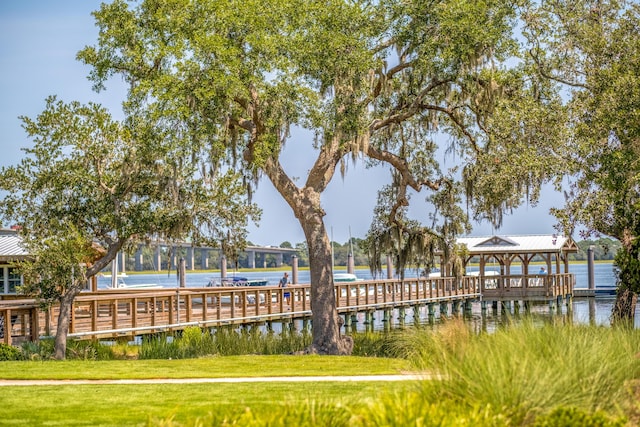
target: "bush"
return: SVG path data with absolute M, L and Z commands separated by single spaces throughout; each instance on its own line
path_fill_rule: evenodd
M 25 342 L 22 346 L 22 351 L 24 355 L 27 360 L 44 360 L 53 359 L 54 351 L 54 339 L 44 339 L 37 342 Z
M 640 345 L 640 330 L 568 325 L 546 325 L 541 327 L 529 322 L 504 328 L 489 334 L 474 334 L 469 331 L 469 326 L 456 322 L 450 322 L 434 332 L 415 330 L 399 337 L 397 350 L 406 352 L 417 367 L 442 375 L 443 379 L 436 384 L 425 382 L 424 393 L 427 401 L 437 398 L 463 402 L 470 406 L 484 407 L 491 404 L 518 423 L 533 419 L 547 408 L 561 407 L 574 408 L 590 413 L 602 410 L 615 413 L 620 403 L 626 399 L 625 383 L 640 376 L 640 359 L 635 356 Z
M 192 358 L 213 355 L 229 356 L 234 355 L 259 354 L 263 355 L 282 354 L 287 354 L 303 349 L 311 343 L 311 336 L 306 330 L 301 333 L 284 331 L 278 335 L 272 332 L 262 333 L 259 328 L 243 329 L 238 330 L 231 327 L 225 327 L 219 328 L 213 333 L 198 327 L 188 327 L 180 334 L 174 336 L 162 334 L 143 341 L 139 354 L 139 359 L 177 359 Z
M 0 342 L 0 361 L 10 361 L 23 360 L 24 356 L 19 348 L 9 345 Z
M 394 357 L 398 356 L 395 351 L 393 344 L 396 333 L 382 332 L 367 332 L 365 333 L 358 333 L 351 335 L 354 341 L 353 354 L 354 356 L 375 357 Z M 402 355 L 400 357 L 404 358 Z
M 533 425 L 535 427 L 572 427 L 576 426 L 587 427 L 623 427 L 627 422 L 623 419 L 612 419 L 600 411 L 590 414 L 578 408 L 558 408 L 548 414 L 538 417 Z
M 66 357 L 67 359 L 86 360 L 112 360 L 116 358 L 112 349 L 110 346 L 103 344 L 96 340 L 92 341 L 69 340 L 67 343 Z

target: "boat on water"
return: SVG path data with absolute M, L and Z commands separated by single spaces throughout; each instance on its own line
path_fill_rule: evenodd
M 119 279 L 121 278 L 125 278 L 129 277 L 127 273 L 123 272 L 119 272 L 116 277 Z M 102 277 L 108 278 L 112 278 L 112 273 L 99 273 L 99 276 Z
M 246 277 L 235 276 L 231 276 L 218 279 L 212 279 L 208 282 L 207 287 L 228 287 L 251 286 L 267 286 L 269 283 L 267 279 L 250 279 Z
M 343 282 L 350 282 L 361 281 L 364 279 L 359 279 L 355 274 L 347 273 L 334 273 L 333 276 L 333 281 L 338 283 Z
M 126 284 L 123 280 L 119 280 L 115 286 L 108 286 L 105 290 L 135 290 L 158 289 L 162 289 L 163 287 L 157 284 L 146 283 L 144 284 Z

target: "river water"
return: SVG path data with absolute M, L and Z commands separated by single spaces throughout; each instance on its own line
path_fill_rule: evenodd
M 564 306 L 559 310 L 550 311 L 547 304 L 532 305 L 532 313 L 544 319 L 568 321 L 576 323 L 588 323 L 600 325 L 609 325 L 611 311 L 616 297 L 598 297 L 596 298 L 574 298 L 571 307 Z M 132 274 L 122 279 L 129 285 L 151 283 L 170 288 L 178 286 L 178 279 L 175 270 L 169 273 L 143 274 Z M 495 313 L 490 309 L 485 313 L 481 312 L 480 303 L 473 303 L 472 320 L 482 328 L 493 328 L 505 321 L 506 314 L 499 311 Z M 615 276 L 612 263 L 599 263 L 594 265 L 594 278 L 596 287 L 615 285 Z M 271 285 L 276 285 L 285 271 L 291 272 L 289 268 L 278 271 L 266 271 L 256 272 L 246 269 L 239 272 L 228 271 L 228 276 L 236 275 L 252 279 L 267 279 Z M 219 273 L 201 272 L 186 272 L 186 287 L 204 287 L 212 280 L 220 280 Z M 571 264 L 570 271 L 576 278 L 576 288 L 588 288 L 588 272 L 586 264 Z M 298 270 L 299 283 L 310 283 L 309 270 Z M 354 272 L 359 278 L 367 280 L 373 277 L 368 269 L 359 269 Z M 98 288 L 105 288 L 111 284 L 111 277 L 98 277 Z M 381 321 L 382 316 L 377 314 L 375 322 L 375 329 L 379 329 L 385 326 Z M 636 311 L 635 327 L 640 329 L 640 305 Z M 406 277 L 416 277 L 416 270 L 406 270 Z M 407 312 L 406 323 L 412 323 L 411 313 Z M 519 269 L 516 265 L 511 271 L 514 274 L 519 274 Z M 364 319 L 358 319 L 358 329 L 364 323 Z M 421 321 L 428 317 L 426 313 L 421 313 Z M 346 272 L 337 268 L 336 272 Z

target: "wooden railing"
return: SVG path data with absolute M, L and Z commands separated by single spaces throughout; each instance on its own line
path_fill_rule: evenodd
M 76 298 L 70 321 L 69 337 L 100 338 L 139 335 L 181 329 L 190 326 L 211 327 L 279 321 L 297 318 L 310 318 L 311 312 L 310 285 L 296 285 L 283 288 L 273 286 L 253 287 L 188 288 L 152 290 L 102 291 L 94 293 L 84 293 Z M 441 302 L 470 300 L 499 298 L 543 297 L 549 299 L 570 294 L 573 288 L 573 275 L 550 275 L 545 277 L 499 276 L 482 277 L 466 276 L 462 278 L 425 278 L 398 280 L 378 280 L 335 283 L 336 307 L 339 313 L 352 313 L 356 311 L 386 309 Z M 55 334 L 60 307 L 54 305 L 47 311 L 41 311 L 32 300 L 0 301 L 0 342 L 9 343 L 35 339 Z M 286 292 L 291 294 L 289 305 L 284 297 Z
M 488 300 L 505 299 L 503 300 L 532 299 L 546 300 L 562 296 L 572 295 L 576 277 L 572 274 L 564 273 L 562 274 L 532 275 L 486 276 L 480 281 L 482 298 Z

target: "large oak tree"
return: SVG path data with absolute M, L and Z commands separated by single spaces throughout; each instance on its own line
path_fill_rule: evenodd
M 411 232 L 434 233 L 446 242 L 446 233 L 460 231 L 467 221 L 454 206 L 466 190 L 473 215 L 499 222 L 503 211 L 520 203 L 523 194 L 529 192 L 535 202 L 538 184 L 548 178 L 547 169 L 536 164 L 541 127 L 553 128 L 554 121 L 529 123 L 529 117 L 540 119 L 543 104 L 557 101 L 545 96 L 544 82 L 529 80 L 517 60 L 518 46 L 512 34 L 519 2 L 445 0 L 441 1 L 247 0 L 151 0 L 132 2 L 117 0 L 94 13 L 100 30 L 97 45 L 84 48 L 78 58 L 93 67 L 91 76 L 98 90 L 113 76 L 119 76 L 130 85 L 126 107 L 131 111 L 143 111 L 194 134 L 194 153 L 206 152 L 208 162 L 215 168 L 231 168 L 243 173 L 248 185 L 267 177 L 291 208 L 306 236 L 311 274 L 313 343 L 308 351 L 341 355 L 351 351 L 351 342 L 340 334 L 332 277 L 331 249 L 323 219 L 321 196 L 338 170 L 344 172 L 349 160 L 388 165 L 393 172 L 390 208 L 384 221 L 390 227 L 407 206 L 410 192 L 424 192 L 434 206 L 434 227 L 417 228 Z M 280 157 L 285 144 L 307 144 L 316 161 L 300 182 L 286 172 Z M 440 158 L 446 147 L 462 168 L 441 168 Z M 291 127 L 307 128 L 312 137 L 292 137 Z M 511 161 L 523 152 L 527 157 L 521 162 Z M 424 251 L 436 246 L 423 245 Z

